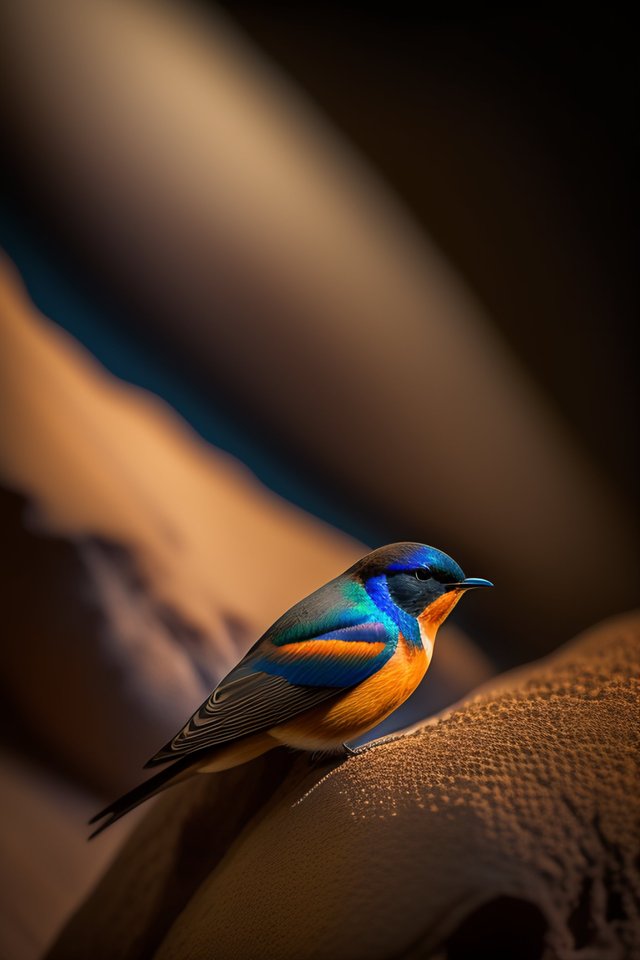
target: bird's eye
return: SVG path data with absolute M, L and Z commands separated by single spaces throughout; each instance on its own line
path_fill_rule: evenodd
M 425 581 L 430 580 L 432 576 L 431 571 L 427 568 L 419 568 L 415 570 L 414 569 L 413 573 L 416 579 L 420 581 Z

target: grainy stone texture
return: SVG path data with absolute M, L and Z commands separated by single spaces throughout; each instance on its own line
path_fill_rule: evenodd
M 597 627 L 548 659 L 518 671 L 421 728 L 339 764 L 322 768 L 277 753 L 222 776 L 203 778 L 168 792 L 141 824 L 90 899 L 67 927 L 49 959 L 155 957 L 159 960 L 204 960 L 208 958 L 458 958 L 471 956 L 569 958 L 621 960 L 640 955 L 639 895 L 640 823 L 638 757 L 638 679 L 640 672 L 640 617 L 630 614 Z

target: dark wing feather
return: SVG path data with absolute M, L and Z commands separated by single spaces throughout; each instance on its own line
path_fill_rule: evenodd
M 146 763 L 146 767 L 168 762 L 182 756 L 207 750 L 236 739 L 268 729 L 297 715 L 340 693 L 342 688 L 334 687 L 300 686 L 292 684 L 282 677 L 260 672 L 231 681 L 226 686 L 221 684 L 201 706 L 182 729 L 168 744 Z

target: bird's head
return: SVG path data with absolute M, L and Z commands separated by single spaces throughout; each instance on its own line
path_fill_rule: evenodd
M 493 586 L 490 581 L 478 578 L 467 578 L 459 565 L 449 556 L 436 548 L 418 543 L 403 542 L 386 546 L 373 551 L 356 563 L 349 571 L 360 579 L 379 605 L 394 606 L 404 614 L 419 620 L 434 632 L 450 612 L 465 591 L 473 588 Z

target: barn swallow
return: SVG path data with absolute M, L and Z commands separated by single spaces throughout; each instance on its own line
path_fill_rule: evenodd
M 161 789 L 198 772 L 217 772 L 240 764 L 281 745 L 308 751 L 348 750 L 347 743 L 371 729 L 401 705 L 417 687 L 431 662 L 436 632 L 466 589 L 493 586 L 488 580 L 467 578 L 458 564 L 440 550 L 422 544 L 403 542 L 373 550 L 336 578 L 290 608 L 262 636 L 179 731 L 145 766 L 169 765 L 97 814 L 89 823 L 103 820 L 92 837 Z

